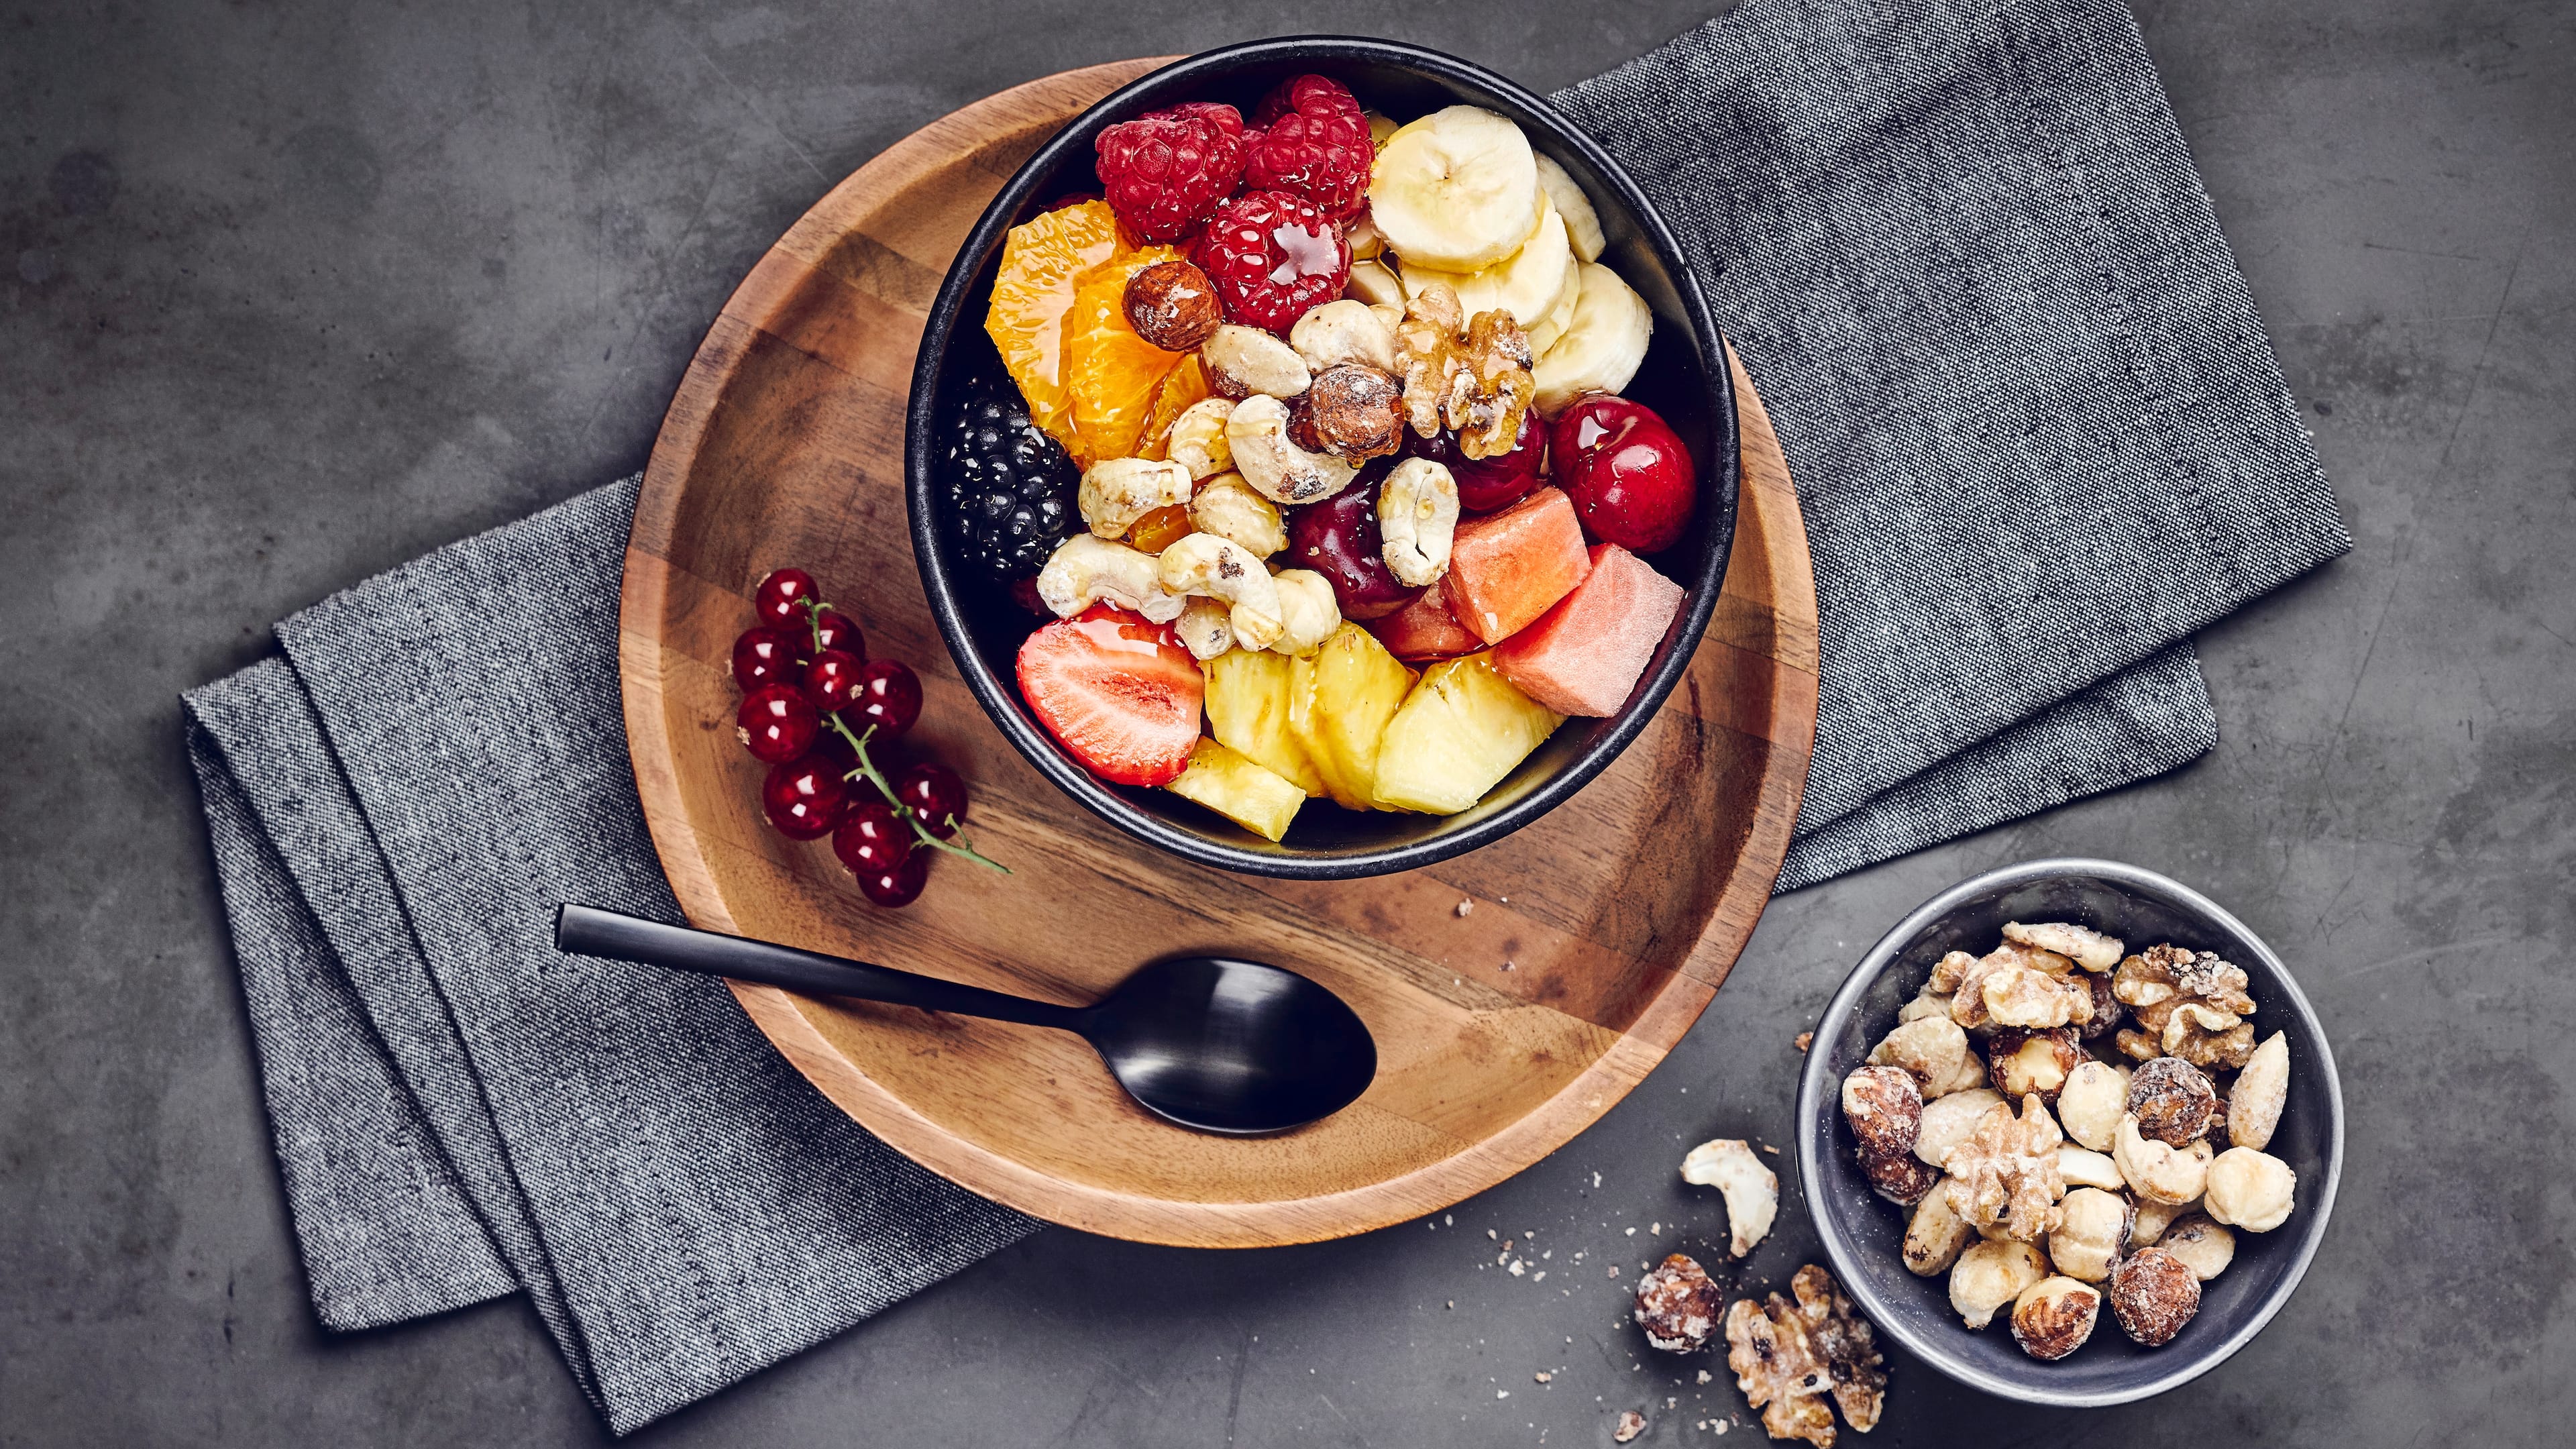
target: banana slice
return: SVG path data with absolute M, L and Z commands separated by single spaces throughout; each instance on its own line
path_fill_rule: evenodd
M 1535 366 L 1536 403 L 1543 416 L 1553 417 L 1580 395 L 1591 392 L 1617 393 L 1627 385 L 1644 359 L 1651 336 L 1653 316 L 1645 301 L 1609 268 L 1598 263 L 1583 263 L 1580 292 L 1570 325 Z
M 1480 108 L 1458 104 L 1427 115 L 1397 130 L 1378 152 L 1369 189 L 1374 224 L 1392 250 L 1417 266 L 1462 273 L 1476 272 L 1510 256 L 1535 229 L 1541 200 L 1534 155 L 1520 129 L 1506 117 Z
M 1544 356 L 1570 325 L 1580 294 L 1583 262 L 1570 252 L 1567 260 L 1561 289 L 1554 303 L 1540 320 L 1527 329 L 1534 357 Z
M 1564 219 L 1575 255 L 1583 262 L 1596 262 L 1605 249 L 1606 239 L 1595 208 L 1567 171 L 1551 158 L 1539 153 L 1534 159 L 1538 183 L 1547 193 Z
M 1408 299 L 1434 282 L 1447 284 L 1456 292 L 1467 317 L 1498 308 L 1509 312 L 1526 330 L 1548 315 L 1563 288 L 1566 269 L 1574 261 L 1563 221 L 1543 195 L 1538 225 L 1517 252 L 1493 266 L 1463 274 L 1419 266 L 1408 256 L 1398 262 Z
M 1343 295 L 1374 305 L 1387 304 L 1401 308 L 1408 299 L 1408 295 L 1395 271 L 1383 261 L 1373 260 L 1354 261 Z

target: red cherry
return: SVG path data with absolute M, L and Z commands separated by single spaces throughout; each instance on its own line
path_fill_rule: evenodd
M 882 800 L 869 800 L 851 807 L 835 829 L 831 842 L 835 855 L 853 874 L 864 879 L 872 873 L 890 872 L 902 866 L 914 849 L 915 838 L 909 826 Z
M 895 787 L 897 800 L 912 810 L 931 834 L 941 839 L 952 837 L 967 813 L 968 796 L 965 784 L 953 770 L 935 763 L 924 763 L 913 767 L 897 779 Z
M 1512 450 L 1498 458 L 1470 459 L 1462 453 L 1456 433 L 1444 430 L 1427 439 L 1406 430 L 1405 453 L 1442 463 L 1451 473 L 1459 492 L 1460 507 L 1469 512 L 1494 512 L 1510 506 L 1537 489 L 1543 481 L 1549 431 L 1534 409 L 1527 409 Z
M 796 631 L 756 625 L 738 637 L 731 656 L 731 669 L 738 686 L 747 693 L 770 684 L 794 682 L 800 680 L 807 651 L 799 647 L 800 640 Z
M 1588 533 L 1635 553 L 1651 554 L 1674 545 L 1689 524 L 1697 502 L 1695 465 L 1678 435 L 1654 411 L 1619 397 L 1602 395 L 1576 401 L 1553 425 L 1549 461 L 1554 480 L 1570 497 Z
M 906 906 L 919 896 L 926 880 L 931 851 L 921 850 L 913 853 L 899 865 L 887 870 L 857 872 L 857 881 L 862 894 L 875 905 L 888 908 Z
M 849 654 L 863 662 L 867 657 L 863 633 L 853 619 L 837 610 L 825 607 L 818 610 L 807 635 L 816 655 L 828 650 L 835 650 Z
M 882 659 L 867 662 L 862 668 L 851 708 L 859 719 L 876 727 L 878 739 L 895 739 L 906 733 L 918 718 L 922 705 L 922 693 L 918 679 L 911 669 L 899 661 Z
M 793 760 L 807 752 L 821 726 L 816 708 L 797 690 L 783 684 L 767 684 L 747 693 L 737 713 L 737 737 L 755 758 L 771 765 Z
M 817 710 L 828 713 L 837 712 L 849 706 L 855 698 L 866 666 L 859 657 L 840 650 L 827 650 L 815 657 L 803 674 L 802 685 L 805 695 Z
M 771 572 L 762 578 L 755 591 L 754 606 L 760 622 L 774 627 L 805 626 L 808 622 L 805 601 L 815 596 L 816 586 L 811 576 L 799 569 L 783 568 Z
M 1289 556 L 1298 567 L 1321 573 L 1332 584 L 1343 617 L 1363 621 L 1384 617 L 1412 603 L 1424 590 L 1403 584 L 1386 564 L 1376 506 L 1379 483 L 1395 465 L 1392 458 L 1375 460 L 1364 467 L 1352 485 L 1328 499 L 1288 511 Z
M 813 840 L 832 832 L 844 808 L 848 794 L 839 769 L 815 751 L 793 761 L 774 766 L 763 783 L 763 809 L 773 826 L 793 840 Z

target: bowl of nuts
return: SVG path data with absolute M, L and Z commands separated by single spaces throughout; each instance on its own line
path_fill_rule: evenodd
M 1019 753 L 1076 801 L 1134 836 L 1199 863 L 1277 877 L 1347 878 L 1415 868 L 1497 840 L 1570 798 L 1644 730 L 1690 663 L 1718 594 L 1734 534 L 1737 421 L 1723 342 L 1685 257 L 1641 190 L 1600 147 L 1510 80 L 1434 50 L 1354 37 L 1298 37 L 1242 44 L 1178 61 L 1101 100 L 1021 163 L 958 252 L 931 308 L 913 372 L 905 448 L 911 538 L 925 593 L 965 683 Z
M 1835 1274 L 1876 1324 L 1929 1364 L 1965 1384 L 2021 1401 L 2078 1407 L 2124 1403 L 2176 1388 L 2225 1361 L 2279 1312 L 2316 1254 L 2335 1199 L 2343 1151 L 2342 1099 L 2333 1057 L 2313 1010 L 2276 954 L 2232 915 L 2192 889 L 2138 866 L 2060 858 L 2013 865 L 1953 886 L 1905 918 L 1875 944 L 1829 1003 L 1806 1056 L 1797 1105 L 1799 1177 Z

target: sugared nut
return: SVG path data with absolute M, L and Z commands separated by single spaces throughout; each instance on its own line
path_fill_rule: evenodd
M 2204 1208 L 2213 1220 L 2254 1232 L 2267 1232 L 2281 1225 L 2292 1213 L 2297 1175 L 2283 1160 L 2256 1149 L 2236 1147 L 2219 1154 L 2207 1170 Z
M 1646 1421 L 1643 1415 L 1633 1410 L 1623 1410 L 1617 1416 L 1612 1435 L 1614 1442 L 1624 1444 L 1634 1441 L 1645 1431 Z
M 2200 1281 L 2182 1261 L 2164 1249 L 2149 1247 L 2132 1254 L 2112 1268 L 2109 1297 L 2116 1317 L 2130 1338 L 2143 1346 L 2157 1347 L 2172 1340 L 2197 1312 L 2200 1300 Z
M 1077 492 L 1078 508 L 1094 536 L 1107 540 L 1122 538 L 1145 513 L 1191 500 L 1193 479 L 1186 465 L 1131 457 L 1100 460 L 1083 470 Z
M 1653 1347 L 1672 1352 L 1696 1352 L 1705 1347 L 1718 1328 L 1724 1295 L 1694 1258 L 1676 1252 L 1641 1277 L 1635 1293 L 1634 1317 Z
M 1949 1017 L 1951 1002 L 1949 994 L 1933 992 L 1927 989 L 1901 1007 L 1897 1019 L 1901 1026 L 1929 1016 Z
M 2215 1108 L 2215 1092 L 2209 1078 L 2193 1064 L 2176 1057 L 2159 1057 L 2142 1064 L 2131 1076 L 2126 1104 L 2127 1112 L 2137 1118 L 2140 1134 L 2179 1148 L 2204 1135 Z
M 2080 1026 L 2080 1036 L 2084 1041 L 2091 1042 L 2113 1034 L 2126 1019 L 2126 1009 L 2117 998 L 2110 975 L 2086 973 L 2081 982 L 2088 992 L 2090 1015 Z
M 2126 1184 L 2113 1158 L 2106 1154 L 2065 1142 L 2056 1149 L 2060 1176 L 2070 1187 L 2088 1187 L 2117 1192 L 2125 1190 Z
M 1988 1088 L 1974 1088 L 1942 1096 L 1924 1104 L 1920 1113 L 1919 1128 L 1914 1149 L 1916 1157 L 1930 1165 L 1942 1168 L 1951 1149 L 1968 1137 L 1988 1110 L 2005 1102 L 2004 1097 Z
M 2205 1139 L 2195 1139 L 2186 1147 L 2175 1147 L 2141 1135 L 2135 1114 L 2123 1115 L 2114 1143 L 2113 1156 L 2125 1180 L 2140 1199 L 2177 1204 L 2202 1196 L 2213 1154 Z
M 2057 1225 L 2064 1184 L 2058 1172 L 2055 1151 L 2064 1138 L 2036 1095 L 2023 1098 L 2021 1115 L 2017 1119 L 2007 1103 L 1987 1110 L 1969 1136 L 1950 1151 L 1943 1167 L 1956 1181 L 1952 1188 L 1954 1210 L 1979 1229 L 1998 1229 L 2015 1240 L 2034 1241 Z
M 2141 1061 L 2175 1051 L 2163 1043 L 2175 1011 L 2189 1001 L 2226 1016 L 2252 1016 L 2255 1006 L 2245 989 L 2249 981 L 2244 971 L 2210 952 L 2192 953 L 2166 943 L 2124 959 L 2113 976 L 2114 993 L 2130 1010 L 2136 1029 L 2120 1031 L 2115 1038 L 2121 1050 Z M 2196 1064 L 2211 1065 L 2194 1054 Z
M 1941 1171 L 1925 1164 L 1909 1151 L 1890 1155 L 1862 1152 L 1859 1163 L 1877 1195 L 1901 1206 L 1911 1207 L 1921 1202 L 1943 1180 Z
M 1868 1433 L 1879 1421 L 1887 1375 L 1874 1342 L 1874 1331 L 1822 1266 L 1810 1263 L 1800 1267 L 1790 1283 L 1800 1317 L 1805 1321 L 1811 1352 L 1825 1363 L 1833 1385 L 1832 1394 L 1847 1423 L 1857 1432 Z
M 2233 1232 L 2201 1213 L 2194 1212 L 2175 1219 L 2160 1238 L 2160 1247 L 2180 1260 L 2203 1282 L 2214 1279 L 2230 1265 L 2236 1247 Z
M 1979 1235 L 1951 1206 L 1947 1178 L 1913 1210 L 1901 1248 L 1901 1258 L 1909 1271 L 1927 1278 L 1948 1271 L 1962 1250 Z
M 1762 1424 L 1773 1439 L 1803 1439 L 1821 1449 L 1831 1449 L 1835 1438 L 1833 1416 L 1826 1397 L 1832 1387 L 1832 1372 L 1811 1343 L 1805 1319 L 1787 1299 L 1773 1292 L 1765 1305 L 1747 1297 L 1728 1306 L 1723 1329 L 1729 1346 L 1728 1363 L 1750 1405 L 1762 1411 Z
M 1233 464 L 1225 427 L 1235 406 L 1234 399 L 1216 396 L 1201 399 L 1183 410 L 1173 422 L 1165 440 L 1164 457 L 1187 468 L 1195 481 L 1229 474 Z
M 1288 342 L 1313 371 L 1320 373 L 1340 364 L 1357 363 L 1382 373 L 1391 373 L 1396 365 L 1393 335 L 1364 300 L 1346 298 L 1316 306 L 1302 315 L 1290 330 Z
M 1130 277 L 1121 299 L 1128 320 L 1139 337 L 1156 348 L 1174 352 L 1192 352 L 1207 342 L 1222 322 L 1221 307 L 1210 280 L 1201 269 L 1186 260 L 1174 259 L 1151 264 Z
M 2088 1059 L 2079 1045 L 2075 1029 L 2066 1026 L 2040 1032 L 2015 1027 L 2001 1027 L 1989 1041 L 1987 1050 L 1992 1086 L 2010 1100 L 2036 1094 L 2045 1102 L 2055 1103 L 2070 1073 Z
M 1954 1072 L 1947 1080 L 1933 1084 L 1925 1089 L 1926 1100 L 1986 1087 L 1989 1079 L 1987 1063 L 1982 1053 L 1971 1043 L 1959 1058 Z
M 1847 1074 L 1840 1090 L 1841 1108 L 1865 1161 L 1870 1156 L 1891 1157 L 1909 1155 L 1917 1139 L 1924 1105 L 1914 1077 L 1898 1066 L 1864 1065 Z
M 1680 1172 L 1687 1183 L 1717 1187 L 1726 1203 L 1732 1256 L 1743 1257 L 1767 1234 L 1776 1214 L 1778 1194 L 1776 1174 L 1759 1160 L 1748 1143 L 1739 1139 L 1717 1139 L 1698 1145 L 1685 1156 Z
M 2003 963 L 1992 957 L 1982 957 L 1973 960 L 1960 970 L 1950 996 L 1950 1013 L 1955 1023 L 1971 1033 L 1992 1029 L 1993 1023 L 1983 990 L 1984 977 L 2002 968 Z M 1941 967 L 1936 966 L 1936 983 L 1940 978 Z
M 1965 1032 L 1945 1015 L 1926 1015 L 1899 1024 L 1870 1051 L 1869 1062 L 1899 1068 L 1911 1075 L 1919 1091 L 1926 1097 L 1941 1095 L 1940 1089 L 1962 1077 L 1961 1062 L 1972 1052 Z
M 1265 497 L 1282 504 L 1314 503 L 1337 493 L 1355 478 L 1358 467 L 1333 455 L 1301 448 L 1288 436 L 1289 406 L 1275 397 L 1263 395 L 1244 399 L 1227 419 L 1227 440 L 1235 467 L 1246 483 Z
M 2171 1224 L 2186 1214 L 2200 1210 L 2200 1200 L 2196 1198 L 2183 1204 L 2166 1204 L 2144 1199 L 2137 1200 L 2128 1238 L 2129 1249 L 2133 1250 L 2158 1243 Z
M 1400 386 L 1390 374 L 1359 363 L 1342 363 L 1318 372 L 1295 406 L 1292 428 L 1312 438 L 1312 447 L 1354 463 L 1395 453 L 1402 443 L 1403 418 Z
M 1950 1270 L 1948 1299 L 1966 1327 L 1980 1331 L 1990 1323 L 1996 1311 L 2015 1301 L 2023 1290 L 2047 1277 L 2047 1266 L 2038 1250 L 2028 1242 L 2004 1239 L 1986 1239 L 1967 1246 Z
M 2014 965 L 2036 970 L 2057 980 L 2065 980 L 2075 973 L 2076 967 L 2072 959 L 2055 951 L 2008 939 L 1988 955 L 1988 960 L 1998 965 Z
M 1287 547 L 1284 519 L 1276 505 L 1249 486 L 1237 473 L 1225 472 L 1209 479 L 1188 502 L 1189 516 L 1194 529 L 1230 540 L 1260 558 L 1265 559 Z
M 2235 1069 L 2249 1060 L 2254 1047 L 2254 1030 L 2252 1024 L 2235 1015 L 2202 1003 L 2188 1001 L 2177 1004 L 2167 1020 L 2159 1042 L 2167 1053 L 2205 1067 Z
M 2277 1032 L 2256 1047 L 2233 1082 L 2225 1118 L 2232 1146 L 2262 1150 L 2267 1149 L 2285 1104 L 2289 1075 L 2289 1050 L 2285 1034 Z
M 2123 941 L 2087 927 L 2070 923 L 2028 924 L 2009 921 L 2001 932 L 2007 940 L 2056 953 L 2072 959 L 2087 972 L 2104 973 L 2112 971 L 2122 959 Z
M 1999 1027 L 2050 1028 L 2066 1025 L 2072 1018 L 2077 995 L 2061 987 L 2057 979 L 2033 967 L 2006 964 L 1984 972 L 1979 978 L 1981 995 L 1988 1015 Z
M 1952 950 L 1939 959 L 1925 985 L 1925 994 L 1951 994 L 1957 991 L 1972 967 L 1977 965 L 1979 958 L 1969 952 Z
M 2058 1272 L 2086 1282 L 2104 1282 L 2125 1248 L 2134 1209 L 2126 1199 L 2112 1192 L 2089 1187 L 2070 1191 L 2062 1205 L 2062 1221 L 2049 1237 L 2048 1250 Z
M 2111 1148 L 2120 1118 L 2127 1109 L 2128 1080 L 2120 1068 L 2098 1061 L 2088 1060 L 2078 1063 L 2068 1075 L 2055 1104 L 2056 1115 L 2067 1135 L 2083 1146 L 2098 1152 Z
M 2097 1319 L 2101 1298 L 2099 1291 L 2068 1276 L 2052 1276 L 2030 1286 L 2017 1296 L 2009 1322 L 2014 1340 L 2029 1356 L 2046 1361 L 2063 1359 L 2087 1341 Z
M 1261 329 L 1237 324 L 1221 324 L 1201 346 L 1198 353 L 1212 385 L 1220 394 L 1237 399 L 1260 395 L 1285 399 L 1304 393 L 1311 383 L 1312 373 L 1304 361 L 1289 344 Z

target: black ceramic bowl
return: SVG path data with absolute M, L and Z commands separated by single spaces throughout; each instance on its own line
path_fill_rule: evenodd
M 2278 957 L 2237 919 L 2195 891 L 2142 868 L 2098 860 L 2055 858 L 2009 866 L 1957 885 L 1917 909 L 1874 945 L 1828 1005 L 1806 1057 L 1796 1108 L 1800 1184 L 1835 1273 L 1879 1329 L 1942 1373 L 1992 1394 L 2032 1403 L 2086 1408 L 2133 1401 L 2177 1387 L 2216 1367 L 2254 1337 L 2287 1301 L 2317 1251 L 2334 1205 L 2343 1153 L 2343 1108 L 2333 1056 L 2315 1014 Z M 2215 951 L 2247 971 L 2258 1033 L 2288 1032 L 2292 1073 L 2285 1109 L 2268 1149 L 2297 1173 L 2296 1208 L 2285 1224 L 2265 1234 L 2238 1230 L 2232 1265 L 2204 1286 L 2200 1311 L 2172 1342 L 2144 1349 L 2125 1337 L 2106 1303 L 2087 1343 L 2053 1364 L 2030 1358 L 2014 1343 L 2002 1312 L 1984 1332 L 1968 1331 L 1948 1305 L 1947 1277 L 1917 1278 L 1899 1260 L 1906 1212 L 1874 1194 L 1855 1160 L 1855 1144 L 1838 1110 L 1841 1080 L 1891 1027 L 1939 958 L 1949 950 L 1991 951 L 2006 921 L 2078 921 L 2122 938 L 2132 949 L 2161 942 Z
M 1047 777 L 1098 815 L 1141 839 L 1203 864 L 1285 878 L 1351 878 L 1419 867 L 1495 841 L 1570 798 L 1642 730 L 1688 665 L 1719 591 L 1732 540 L 1738 483 L 1736 414 L 1720 336 L 1684 256 L 1642 192 L 1594 142 L 1556 117 L 1539 98 L 1496 74 L 1441 53 L 1399 43 L 1344 37 L 1296 37 L 1262 41 L 1204 53 L 1160 70 L 1112 94 L 1067 126 L 1018 170 L 978 222 L 947 274 L 922 335 L 907 417 L 907 487 L 913 545 L 928 601 L 965 679 L 1002 732 Z M 1169 793 L 1103 782 L 1064 751 L 1027 708 L 1015 681 L 1015 654 L 1036 623 L 1001 590 L 959 565 L 936 471 L 937 425 L 971 378 L 1001 374 L 982 324 L 1008 229 L 1065 193 L 1096 190 L 1094 139 L 1108 124 L 1189 100 L 1228 101 L 1247 113 L 1276 82 L 1309 71 L 1341 79 L 1366 105 L 1402 120 L 1463 101 L 1511 116 L 1539 150 L 1560 162 L 1594 201 L 1609 243 L 1603 259 L 1643 296 L 1657 317 L 1650 353 L 1626 394 L 1660 412 L 1690 448 L 1701 476 L 1702 500 L 1689 533 L 1649 561 L 1687 590 L 1684 605 L 1622 712 L 1605 719 L 1572 719 L 1472 810 L 1450 817 L 1350 812 L 1319 803 L 1303 810 L 1283 842 L 1273 844 Z

